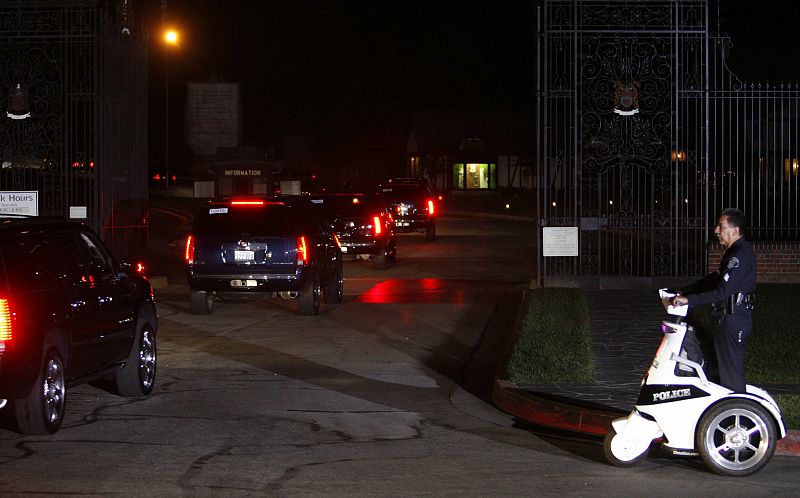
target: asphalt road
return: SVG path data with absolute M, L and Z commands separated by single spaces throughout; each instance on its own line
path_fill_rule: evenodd
M 296 302 L 277 299 L 217 304 L 211 316 L 191 315 L 180 263 L 181 240 L 187 229 L 186 219 L 155 209 L 151 227 L 152 269 L 167 276 L 169 285 L 156 292 L 160 317 L 158 382 L 151 398 L 136 400 L 116 397 L 93 385 L 70 389 L 63 430 L 52 436 L 24 436 L 0 428 L 0 494 L 183 496 L 440 496 L 617 495 L 626 496 L 722 495 L 749 496 L 796 493 L 800 486 L 796 459 L 776 458 L 760 473 L 741 480 L 711 475 L 700 461 L 672 460 L 657 454 L 633 469 L 618 469 L 605 463 L 598 440 L 540 431 L 523 426 L 485 401 L 494 370 L 505 347 L 519 297 L 533 274 L 535 234 L 533 222 L 442 214 L 436 243 L 426 243 L 422 234 L 400 235 L 397 265 L 385 271 L 373 271 L 367 261 L 350 261 L 345 264 L 345 302 L 340 305 L 323 305 L 319 317 L 299 317 Z

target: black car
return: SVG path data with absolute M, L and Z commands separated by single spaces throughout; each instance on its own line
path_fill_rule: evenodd
M 409 178 L 394 178 L 378 187 L 378 194 L 382 200 L 387 212 L 391 214 L 394 221 L 394 226 L 397 232 L 425 231 L 427 241 L 436 241 L 436 211 L 435 200 L 428 185 L 425 180 Z
M 391 215 L 385 212 L 385 208 L 377 198 L 367 196 L 361 193 L 337 193 L 310 196 L 311 202 L 321 219 L 331 226 L 339 241 L 343 254 L 372 259 L 373 268 L 377 270 L 386 269 L 390 261 L 395 261 L 397 252 L 396 239 Z
M 269 198 L 232 198 L 228 197 L 207 201 L 196 217 L 191 234 L 187 237 L 185 256 L 192 311 L 197 314 L 209 314 L 212 310 L 215 298 L 232 299 L 273 296 L 298 299 L 300 315 L 316 315 L 319 311 L 321 297 L 328 303 L 341 303 L 343 295 L 342 253 L 333 231 L 319 220 L 308 199 L 303 197 Z
M 151 284 L 130 265 L 117 263 L 95 233 L 85 226 L 60 219 L 2 217 L 0 221 L 0 399 L 0 407 L 10 401 L 17 427 L 22 433 L 35 434 L 55 433 L 60 427 L 64 418 L 67 387 L 101 378 L 111 379 L 120 395 L 131 397 L 147 396 L 153 390 L 156 370 L 156 335 L 158 322 Z

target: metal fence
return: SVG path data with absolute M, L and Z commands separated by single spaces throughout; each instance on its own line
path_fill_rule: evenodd
M 798 183 L 798 89 L 794 87 L 770 87 L 742 83 L 726 66 L 725 56 L 730 46 L 727 36 L 709 30 L 709 4 L 705 0 L 628 2 L 544 0 L 539 11 L 537 90 L 537 184 L 541 225 L 578 227 L 578 256 L 540 257 L 540 277 L 689 277 L 705 273 L 707 248 L 719 210 L 729 206 L 744 210 L 750 221 L 749 237 L 761 240 L 798 240 Z
M 92 226 L 119 256 L 142 256 L 146 254 L 147 214 L 147 57 L 145 36 L 137 36 L 129 24 L 133 21 L 125 3 L 119 3 L 116 11 L 103 11 L 97 1 L 6 0 L 0 3 L 0 92 L 7 96 L 0 120 L 0 191 L 29 191 L 38 194 L 38 214 L 70 217 Z

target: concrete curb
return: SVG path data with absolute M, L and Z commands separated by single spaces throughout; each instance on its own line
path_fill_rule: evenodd
M 554 401 L 520 388 L 514 383 L 500 379 L 496 379 L 492 391 L 492 400 L 497 407 L 504 411 L 533 424 L 590 435 L 605 436 L 613 420 L 627 414 L 613 409 L 607 410 Z M 787 437 L 777 441 L 775 455 L 800 457 L 800 431 L 788 431 Z

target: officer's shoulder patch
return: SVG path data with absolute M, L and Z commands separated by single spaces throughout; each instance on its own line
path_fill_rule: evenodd
M 739 261 L 737 257 L 732 257 L 729 261 L 727 267 L 729 269 L 739 267 Z

